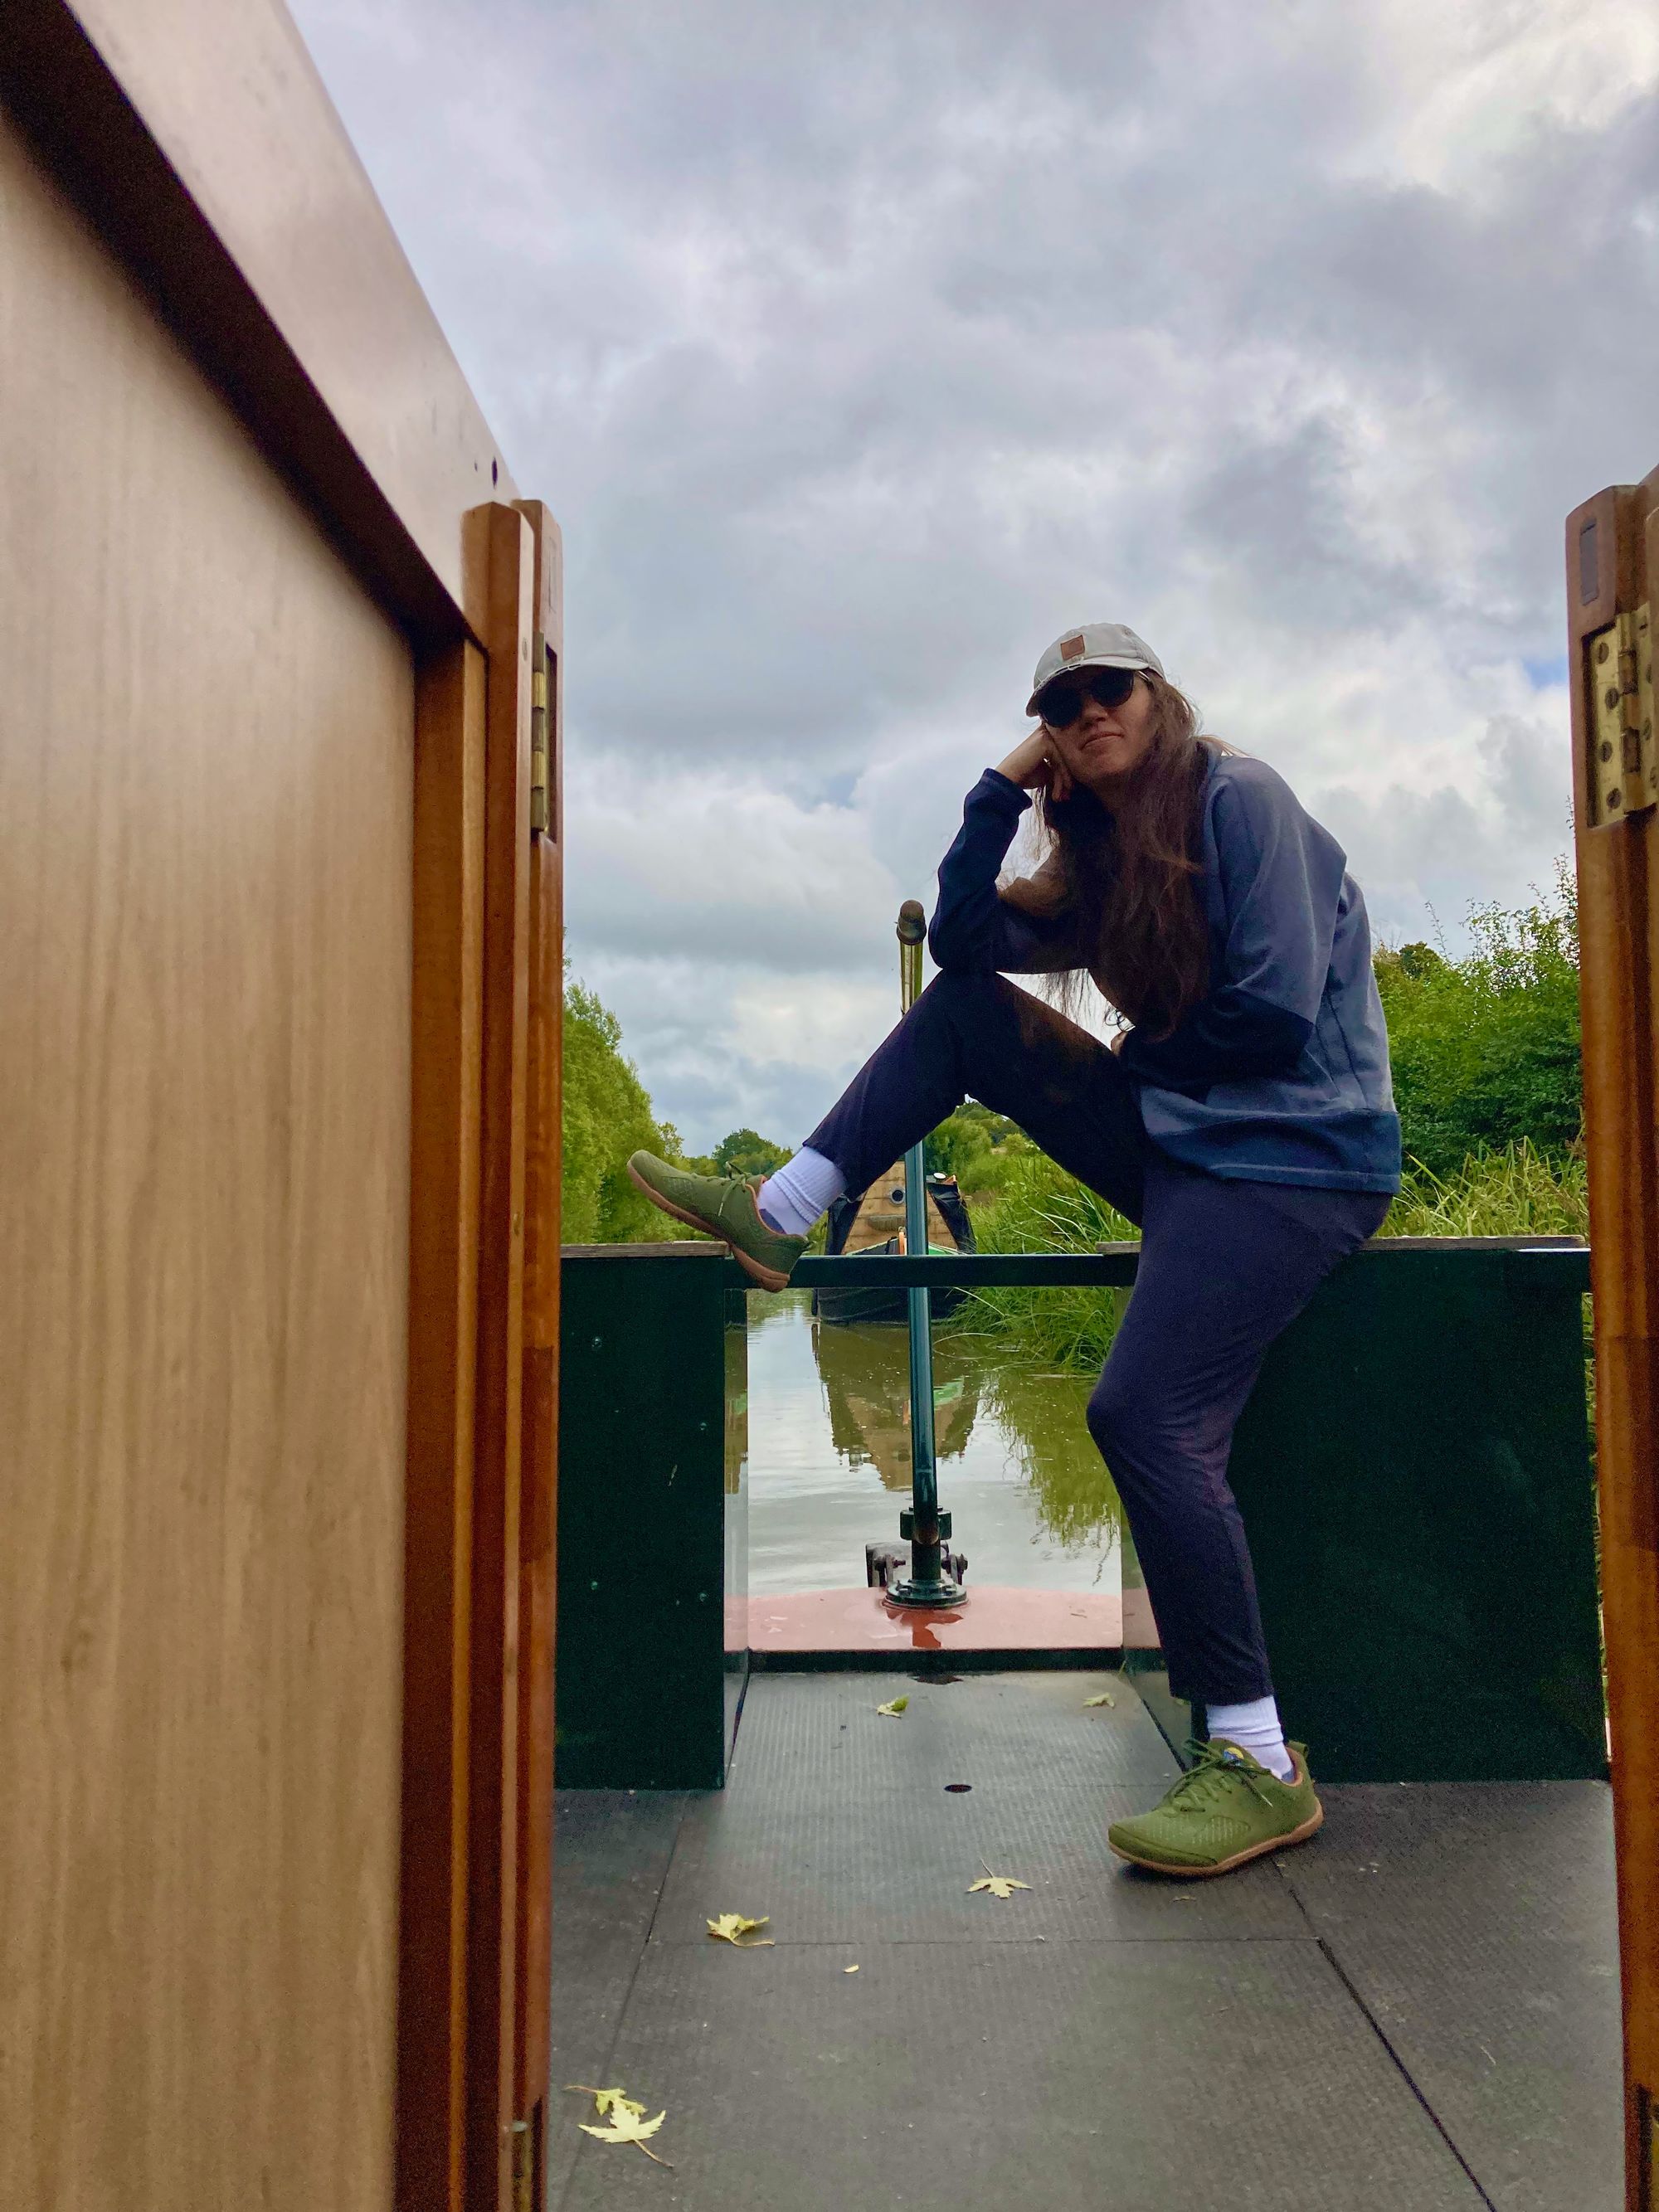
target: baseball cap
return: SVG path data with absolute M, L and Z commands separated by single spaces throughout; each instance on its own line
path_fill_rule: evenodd
M 1124 624 L 1109 623 L 1083 624 L 1057 639 L 1042 654 L 1037 664 L 1026 714 L 1036 714 L 1040 692 L 1054 677 L 1071 669 L 1089 666 L 1108 666 L 1152 671 L 1161 677 L 1164 673 L 1160 660 L 1143 640 Z

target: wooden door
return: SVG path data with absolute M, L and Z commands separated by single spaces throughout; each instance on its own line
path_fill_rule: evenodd
M 1625 2031 L 1627 2203 L 1632 2212 L 1659 2208 L 1659 1146 L 1655 1143 L 1659 1044 L 1659 756 L 1655 750 L 1650 609 L 1659 611 L 1659 470 L 1639 484 L 1606 489 L 1568 518 L 1566 540 L 1587 1133 L 1589 1139 L 1603 1607 L 1611 1728 Z
M 0 2203 L 41 2212 L 198 2212 L 204 2206 L 495 2212 L 535 2192 L 546 2077 L 559 1006 L 557 531 L 514 488 L 279 6 L 252 0 L 18 0 L 0 46 L 0 936 L 8 963 L 0 1012 Z
M 414 666 L 410 647 L 115 259 L 6 125 L 0 126 L 0 2203 L 40 2212 L 175 2212 L 246 2204 L 313 2212 L 387 2204 L 393 2165 L 410 1179 Z

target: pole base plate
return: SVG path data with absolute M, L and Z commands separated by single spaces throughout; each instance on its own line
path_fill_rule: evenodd
M 948 1579 L 919 1583 L 908 1577 L 888 1585 L 886 1594 L 890 1602 L 910 1606 L 954 1606 L 965 1602 L 967 1595 L 963 1586 Z

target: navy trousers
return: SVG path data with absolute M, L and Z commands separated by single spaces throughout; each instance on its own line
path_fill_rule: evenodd
M 806 1142 L 840 1169 L 856 1194 L 969 1096 L 1013 1120 L 1049 1155 L 1143 1230 L 1136 1284 L 1086 1415 L 1125 1507 L 1176 1694 L 1208 1705 L 1245 1701 L 1271 1693 L 1272 1683 L 1243 1522 L 1226 1479 L 1232 1432 L 1268 1349 L 1333 1267 L 1382 1224 L 1389 1194 L 1222 1178 L 1174 1161 L 1145 1136 L 1134 1080 L 1109 1048 L 1001 976 L 944 973 L 934 979 Z

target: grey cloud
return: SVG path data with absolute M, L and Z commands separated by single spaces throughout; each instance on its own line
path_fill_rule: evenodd
M 1285 608 L 1293 609 L 1298 625 L 1349 633 L 1373 629 L 1384 608 L 1394 619 L 1425 611 L 1435 604 L 1430 579 L 1401 558 L 1382 556 L 1368 544 L 1353 484 L 1352 454 L 1340 422 L 1322 410 L 1301 417 L 1280 434 L 1243 441 L 1194 487 L 1185 518 L 1194 537 L 1213 546 L 1226 546 L 1237 564 L 1237 602 L 1282 623 Z
M 1530 843 L 1548 842 L 1553 852 L 1568 850 L 1571 839 L 1571 766 L 1559 729 L 1538 720 L 1514 715 L 1496 716 L 1487 728 L 1492 781 L 1505 820 L 1514 831 Z
M 1345 842 L 1353 864 L 1363 852 L 1363 889 L 1376 935 L 1393 942 L 1425 937 L 1436 920 L 1455 951 L 1468 907 L 1494 900 L 1522 902 L 1533 887 L 1551 884 L 1558 856 L 1571 852 L 1571 768 L 1558 732 L 1540 720 L 1504 714 L 1490 720 L 1464 781 L 1416 789 L 1398 786 L 1365 798 L 1342 786 L 1327 786 L 1307 797 L 1310 810 Z

